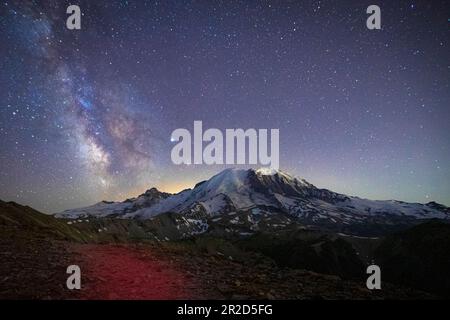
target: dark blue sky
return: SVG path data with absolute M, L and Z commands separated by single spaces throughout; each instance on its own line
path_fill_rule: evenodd
M 221 166 L 174 166 L 170 159 L 170 133 L 177 128 L 193 129 L 193 120 L 202 120 L 204 128 L 280 128 L 280 168 L 314 184 L 339 192 L 375 199 L 395 199 L 421 202 L 436 201 L 450 205 L 450 96 L 449 3 L 445 1 L 378 1 L 382 16 L 382 30 L 367 30 L 365 9 L 374 1 L 78 1 L 82 14 L 82 30 L 68 30 L 65 25 L 67 1 L 1 1 L 0 6 L 0 142 L 0 198 L 30 205 L 47 212 L 85 205 L 104 199 L 122 200 L 138 194 L 151 186 L 173 192 L 192 185 L 225 168 Z

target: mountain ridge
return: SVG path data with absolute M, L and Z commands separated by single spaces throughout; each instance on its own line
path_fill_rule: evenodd
M 168 213 L 175 213 L 187 218 L 195 218 L 202 224 L 207 224 L 207 220 L 215 219 L 236 213 L 245 213 L 253 231 L 258 230 L 258 220 L 267 219 L 282 215 L 284 221 L 294 221 L 302 224 L 334 228 L 341 232 L 355 225 L 365 228 L 364 224 L 389 225 L 413 224 L 417 221 L 431 219 L 450 220 L 450 211 L 448 207 L 434 202 L 423 204 L 406 202 L 395 200 L 370 200 L 338 193 L 325 189 L 318 188 L 305 180 L 294 177 L 280 170 L 262 169 L 226 169 L 206 180 L 198 183 L 191 189 L 187 189 L 175 194 L 164 193 L 153 187 L 135 198 L 128 199 L 122 202 L 101 202 L 92 206 L 64 211 L 55 215 L 55 217 L 73 219 L 90 216 L 99 217 L 144 219 L 152 219 L 156 216 Z

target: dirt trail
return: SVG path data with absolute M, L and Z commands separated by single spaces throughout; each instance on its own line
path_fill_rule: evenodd
M 151 252 L 148 248 L 141 248 L 136 246 L 104 245 L 89 244 L 87 245 L 77 245 L 73 247 L 75 258 L 81 269 L 82 275 L 82 288 L 79 293 L 81 299 L 191 299 L 196 298 L 195 293 L 196 284 L 190 279 L 185 276 L 180 266 L 174 266 L 171 260 Z

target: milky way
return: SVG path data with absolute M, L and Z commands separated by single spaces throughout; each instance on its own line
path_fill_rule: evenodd
M 368 1 L 287 1 L 283 2 L 215 1 L 78 1 L 82 14 L 82 30 L 67 30 L 65 21 L 68 1 L 2 1 L 0 5 L 0 109 L 0 199 L 17 201 L 48 212 L 86 205 L 102 200 L 123 200 L 155 185 L 170 192 L 189 186 L 225 168 L 221 166 L 174 166 L 170 159 L 170 133 L 177 128 L 192 128 L 194 120 L 202 120 L 205 127 L 225 128 L 280 128 L 280 167 L 319 186 L 362 197 L 425 202 L 433 200 L 450 205 L 450 141 L 448 127 L 450 122 L 449 5 L 444 1 L 379 1 L 382 13 L 382 30 L 368 30 L 365 23 Z

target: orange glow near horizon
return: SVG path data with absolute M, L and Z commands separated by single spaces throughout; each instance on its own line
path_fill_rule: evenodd
M 181 182 L 171 182 L 163 183 L 159 184 L 157 188 L 159 191 L 171 193 L 177 193 L 181 191 L 189 188 L 193 188 L 196 183 L 192 181 L 183 181 Z
M 168 183 L 163 182 L 158 184 L 154 186 L 160 191 L 174 194 L 186 189 L 195 187 L 195 182 L 190 182 L 187 181 L 183 182 L 166 182 Z M 148 189 L 152 187 L 146 188 L 136 188 L 126 194 L 119 195 L 113 198 L 107 200 L 116 201 L 123 201 L 130 198 L 135 198 L 144 193 Z

